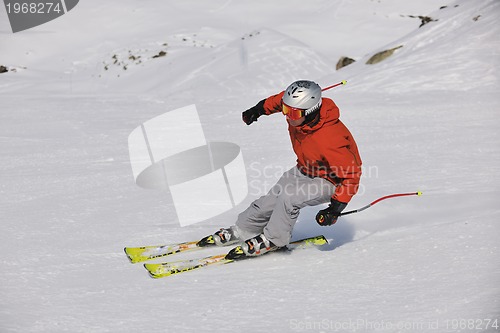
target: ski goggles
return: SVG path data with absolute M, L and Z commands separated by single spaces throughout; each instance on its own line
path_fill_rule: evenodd
M 282 101 L 282 113 L 292 120 L 297 120 L 301 118 L 305 115 L 305 111 L 304 109 L 296 108 L 289 106 Z

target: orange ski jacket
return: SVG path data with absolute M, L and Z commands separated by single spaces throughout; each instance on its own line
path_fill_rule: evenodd
M 323 177 L 337 186 L 332 198 L 340 202 L 348 203 L 358 190 L 361 174 L 361 167 L 362 163 L 356 143 L 352 135 L 345 125 L 339 120 L 340 112 L 334 101 L 328 98 L 322 98 L 319 121 L 295 127 L 289 125 L 289 132 L 293 149 L 297 157 L 297 167 L 304 174 L 310 177 Z M 282 112 L 282 99 L 284 92 L 266 98 L 264 105 L 266 115 Z

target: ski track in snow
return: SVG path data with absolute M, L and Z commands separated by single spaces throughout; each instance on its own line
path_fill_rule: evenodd
M 317 0 L 311 5 L 296 1 L 265 3 L 244 1 L 166 2 L 152 6 L 132 0 L 80 2 L 69 14 L 39 27 L 11 35 L 4 9 L 0 9 L 0 64 L 17 71 L 0 74 L 1 215 L 0 332 L 253 332 L 264 330 L 271 332 L 457 332 L 478 331 L 454 326 L 455 321 L 474 320 L 485 328 L 485 319 L 500 320 L 499 216 L 500 171 L 499 104 L 500 5 L 499 1 L 401 2 L 390 0 L 353 2 Z M 242 111 L 295 80 L 313 79 L 324 86 L 346 79 L 349 84 L 324 93 L 339 105 L 342 119 L 356 138 L 365 168 L 360 190 L 347 209 L 358 208 L 385 194 L 423 190 L 424 196 L 392 199 L 358 214 L 345 216 L 334 227 L 322 228 L 312 222 L 318 208 L 304 208 L 294 231 L 294 239 L 323 233 L 331 242 L 328 246 L 266 256 L 153 281 L 141 266 L 129 264 L 121 248 L 195 240 L 233 223 L 238 213 L 273 184 L 295 162 L 284 120 L 278 114 L 248 126 L 240 121 Z M 126 138 L 135 127 L 157 115 L 195 102 L 204 131 L 209 141 L 230 141 L 241 146 L 249 178 L 250 195 L 237 208 L 208 221 L 185 228 L 179 227 L 170 194 L 141 189 L 133 183 Z M 391 57 L 376 65 L 363 64 L 374 53 L 403 44 Z M 228 249 L 213 249 L 172 257 L 174 260 L 220 253 Z M 338 71 L 334 69 L 339 56 L 352 56 L 356 62 Z M 420 21 L 407 15 L 428 15 L 436 20 L 418 28 Z M 151 58 L 161 50 L 168 52 L 165 57 Z M 111 64 L 115 54 L 121 66 Z M 498 332 L 493 326 L 481 331 Z

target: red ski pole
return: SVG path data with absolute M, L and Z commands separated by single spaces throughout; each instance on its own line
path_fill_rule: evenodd
M 347 214 L 357 213 L 369 208 L 374 205 L 383 200 L 391 198 L 406 196 L 410 196 L 414 195 L 421 196 L 423 192 L 417 191 L 419 192 L 405 193 L 393 194 L 382 197 L 376 200 L 365 206 L 358 209 L 342 213 L 338 216 L 349 215 Z
M 333 85 L 323 88 L 322 91 L 325 91 L 338 86 L 340 85 L 344 85 L 348 83 L 347 82 L 346 80 L 342 80 L 342 81 Z

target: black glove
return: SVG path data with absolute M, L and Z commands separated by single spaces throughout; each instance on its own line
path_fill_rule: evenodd
M 335 224 L 340 214 L 345 208 L 348 204 L 346 203 L 339 202 L 331 198 L 331 203 L 326 209 L 320 210 L 316 216 L 317 223 L 321 226 L 329 226 Z
M 248 125 L 249 125 L 258 119 L 261 115 L 265 114 L 264 105 L 265 99 L 261 101 L 258 104 L 242 113 L 242 118 L 244 122 Z

